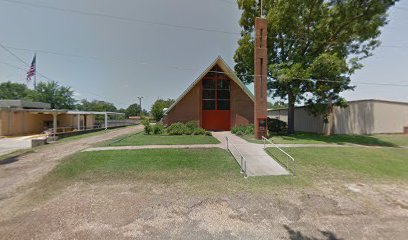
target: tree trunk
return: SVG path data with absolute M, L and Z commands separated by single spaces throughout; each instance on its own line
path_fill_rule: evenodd
M 325 125 L 325 130 L 324 134 L 327 136 L 330 136 L 334 134 L 334 117 L 333 106 L 331 102 L 330 102 L 327 109 L 327 114 L 328 112 L 327 119 L 327 123 Z
M 288 135 L 291 135 L 295 133 L 294 125 L 295 121 L 294 116 L 295 118 L 295 98 L 292 93 L 288 93 L 288 132 L 287 130 Z

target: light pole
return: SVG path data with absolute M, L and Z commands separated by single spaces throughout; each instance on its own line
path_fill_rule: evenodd
M 139 100 L 140 111 L 140 115 L 142 115 L 143 111 L 142 106 L 142 102 L 143 96 L 137 97 Z

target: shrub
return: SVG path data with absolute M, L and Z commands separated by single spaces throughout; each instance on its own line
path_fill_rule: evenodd
M 238 130 L 238 132 L 237 130 L 235 134 L 238 136 L 243 136 L 244 134 L 245 133 L 240 130 Z
M 158 123 L 154 125 L 152 129 L 153 130 L 153 134 L 158 135 L 160 135 L 164 133 L 164 125 L 160 123 Z
M 241 125 L 238 125 L 234 127 L 231 129 L 231 131 L 234 135 L 235 134 L 238 132 L 244 132 L 245 130 L 245 126 Z
M 268 123 L 267 121 L 268 129 L 270 132 L 274 132 L 278 133 L 283 132 L 287 130 L 287 123 L 278 119 L 276 119 L 268 118 Z
M 198 128 L 198 122 L 196 121 L 190 121 L 186 123 L 185 126 L 190 129 L 194 130 Z
M 144 127 L 144 130 L 145 134 L 149 135 L 150 134 L 151 134 L 153 129 L 152 128 L 148 119 L 143 119 L 141 122 Z
M 192 134 L 195 135 L 205 135 L 206 134 L 206 130 L 202 128 L 198 128 L 194 129 L 194 130 Z
M 233 127 L 231 131 L 232 133 L 240 136 L 245 135 L 254 134 L 254 126 L 253 124 L 249 124 L 246 126 L 240 125 Z
M 205 131 L 205 135 L 208 136 L 212 136 L 211 132 L 207 131 Z
M 178 122 L 171 124 L 167 129 L 167 133 L 170 135 L 181 135 L 185 134 L 187 128 L 184 123 L 179 122 Z
M 254 134 L 254 130 L 255 132 L 254 127 L 255 129 L 254 124 L 248 124 L 246 127 L 245 132 L 243 132 L 247 135 L 249 135 Z

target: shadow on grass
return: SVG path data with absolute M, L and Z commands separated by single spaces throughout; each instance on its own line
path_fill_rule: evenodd
M 305 235 L 301 232 L 300 231 L 296 231 L 288 226 L 286 225 L 284 225 L 284 227 L 287 231 L 291 240 L 316 240 L 321 239 L 323 238 L 319 238 L 311 237 Z M 323 239 L 330 240 L 342 240 L 342 238 L 337 237 L 333 232 L 327 231 L 321 231 L 320 229 L 320 233 L 325 237 Z
M 288 143 L 291 141 L 294 143 L 319 143 L 317 142 L 340 144 L 340 145 L 347 144 L 352 144 L 372 146 L 381 146 L 394 147 L 398 147 L 398 145 L 385 141 L 381 140 L 374 136 L 366 135 L 337 135 L 327 136 L 319 134 L 307 133 L 297 133 L 293 135 L 272 135 L 271 138 L 272 140 L 277 139 L 277 143 L 280 139 Z
M 21 157 L 30 153 L 35 152 L 31 149 L 26 149 L 24 150 L 18 150 L 14 152 L 1 156 L 0 157 L 0 165 L 4 165 L 13 163 L 19 161 Z
M 4 165 L 16 162 L 19 160 L 18 156 L 15 156 L 11 157 L 0 160 L 0 165 Z

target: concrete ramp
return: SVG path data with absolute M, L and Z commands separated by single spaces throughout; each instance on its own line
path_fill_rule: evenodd
M 241 154 L 243 155 L 246 161 L 247 176 L 266 176 L 287 175 L 291 174 L 287 170 L 278 163 L 269 155 L 265 151 L 262 144 L 250 143 L 228 131 L 229 132 L 213 132 L 212 135 L 220 141 L 223 145 L 227 146 L 226 136 L 230 142 L 234 146 L 230 146 L 230 150 L 235 159 L 241 164 Z

